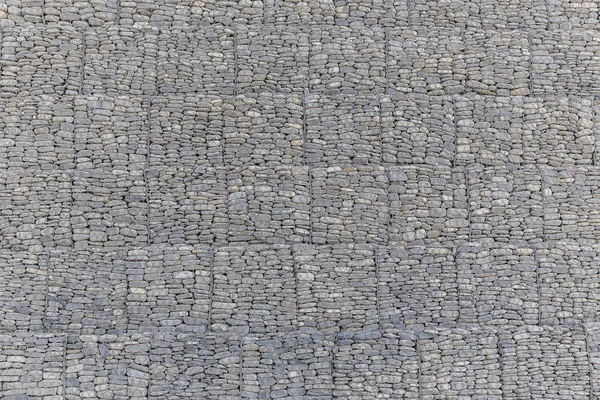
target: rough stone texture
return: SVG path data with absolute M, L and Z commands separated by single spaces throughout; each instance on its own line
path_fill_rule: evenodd
M 6 0 L 0 2 L 0 397 L 4 400 L 159 399 L 255 400 L 410 399 L 414 400 L 597 399 L 600 395 L 600 279 L 598 268 L 600 99 L 599 5 L 590 0 Z
M 130 250 L 126 257 L 125 271 L 127 278 L 127 314 L 129 329 L 144 332 L 205 332 L 208 324 L 212 291 L 213 267 L 213 251 L 207 246 L 176 245 L 178 246 L 155 246 L 138 250 Z
M 446 167 L 435 167 L 428 165 L 410 165 L 412 166 L 389 167 L 389 221 L 388 232 L 390 245 L 420 245 L 427 244 L 450 245 L 462 243 L 469 239 L 469 208 L 467 194 L 468 189 L 464 172 L 459 169 L 453 169 Z
M 238 246 L 221 247 L 214 253 L 210 321 L 212 330 L 219 332 L 225 331 L 242 334 L 249 333 L 262 333 L 287 332 L 296 330 L 298 325 L 298 313 L 294 258 L 291 247 L 287 245 L 270 245 L 260 244 L 244 246 L 241 242 Z
M 65 395 L 63 385 L 63 366 L 66 343 L 65 336 L 58 334 L 27 333 L 23 332 L 15 335 L 0 334 L 0 365 L 2 365 L 2 376 L 0 380 L 0 391 L 5 399 L 63 399 Z
M 315 328 L 330 332 L 338 332 L 342 330 L 355 331 L 374 326 L 378 323 L 377 294 L 377 273 L 375 259 L 375 248 L 368 244 L 340 244 L 338 245 L 296 245 L 294 256 L 296 268 L 298 307 L 298 320 L 301 327 Z
M 305 164 L 314 167 L 321 167 L 353 165 L 378 164 L 381 162 L 381 130 L 379 110 L 379 102 L 375 96 L 334 95 L 330 96 L 322 96 L 310 95 L 305 98 L 305 118 L 306 128 L 305 151 Z
M 504 398 L 536 398 L 559 399 L 588 399 L 590 395 L 590 364 L 587 358 L 585 333 L 581 326 L 529 326 L 525 327 L 511 327 L 499 334 L 502 359 L 502 390 Z
M 381 327 L 387 329 L 393 328 L 400 329 L 420 329 L 440 327 L 456 327 L 459 316 L 459 307 L 456 257 L 454 248 L 427 246 L 417 246 L 405 247 L 395 246 L 388 249 L 380 249 L 377 255 L 377 270 L 379 321 Z
M 150 379 L 148 393 L 148 398 L 155 399 L 174 399 L 207 398 L 225 400 L 239 399 L 241 380 L 241 339 L 234 335 L 228 334 L 212 334 L 200 335 L 180 334 L 174 335 L 163 334 L 153 337 L 149 353 Z

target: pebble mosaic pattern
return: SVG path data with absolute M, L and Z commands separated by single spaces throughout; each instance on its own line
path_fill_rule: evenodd
M 403 399 L 408 400 L 595 399 L 600 397 L 600 160 L 597 148 L 600 132 L 600 5 L 589 0 L 6 0 L 0 2 L 0 393 L 2 400 L 159 399 L 259 400 L 272 399 Z

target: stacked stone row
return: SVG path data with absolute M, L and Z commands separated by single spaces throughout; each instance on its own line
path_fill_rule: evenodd
M 81 29 L 68 25 L 20 25 L 1 28 L 0 35 L 2 39 L 0 67 L 1 97 L 50 94 L 63 95 L 77 94 L 145 96 L 185 93 L 200 95 L 224 95 L 271 92 L 276 93 L 366 95 L 401 94 L 411 93 L 438 96 L 474 93 L 484 96 L 569 96 L 590 97 L 600 95 L 600 70 L 598 66 L 600 34 L 594 30 L 578 27 L 568 30 L 551 31 L 535 29 L 492 30 L 488 28 L 431 26 L 421 25 L 387 28 L 379 26 L 245 25 L 240 26 L 212 25 L 141 27 L 111 24 Z
M 332 335 L 309 329 L 296 332 L 241 336 L 233 334 L 130 334 L 80 335 L 22 333 L 0 336 L 1 361 L 4 368 L 0 386 L 6 399 L 45 398 L 181 399 L 195 397 L 230 399 L 292 398 L 335 399 L 385 398 L 420 399 L 483 397 L 492 399 L 541 397 L 551 399 L 588 399 L 598 391 L 598 352 L 600 327 L 595 323 L 582 326 L 516 326 L 426 329 L 421 331 L 395 329 L 373 330 Z

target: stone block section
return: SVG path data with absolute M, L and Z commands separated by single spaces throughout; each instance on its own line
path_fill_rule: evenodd
M 236 74 L 235 59 L 235 33 L 232 29 L 218 25 L 208 27 L 180 27 L 160 29 L 158 36 L 157 81 L 159 94 L 169 94 L 194 93 L 198 95 L 234 95 Z
M 150 167 L 157 167 L 176 168 L 215 167 L 223 165 L 224 131 L 224 102 L 222 97 L 218 96 L 168 95 L 168 96 L 153 97 L 149 105 L 150 119 Z
M 65 247 L 71 247 L 71 231 L 69 217 L 71 206 L 71 178 L 69 173 L 58 171 L 33 171 L 14 174 L 10 173 L 0 173 L 0 246 L 4 249 L 9 249 L 19 251 L 41 251 L 42 248 Z
M 254 25 L 236 27 L 236 48 L 238 64 L 237 78 L 236 80 L 238 93 L 259 93 L 263 92 L 294 93 L 303 94 L 308 87 L 309 49 L 311 45 L 310 38 L 310 31 L 302 26 L 284 25 Z
M 516 96 L 506 97 L 494 97 L 475 95 L 455 96 L 457 127 L 457 165 L 478 164 L 500 166 L 520 166 L 545 164 L 554 166 L 571 165 L 593 165 L 595 143 L 593 127 L 594 123 L 592 100 L 573 97 L 554 97 L 540 98 Z
M 382 158 L 381 131 L 379 101 L 375 96 L 360 96 L 346 95 L 324 96 L 311 95 L 306 98 L 306 127 L 305 160 L 306 165 L 317 167 L 375 164 L 380 163 Z
M 45 324 L 48 330 L 81 334 L 94 334 L 123 333 L 127 328 L 127 317 L 125 313 L 125 306 L 127 290 L 127 282 L 125 271 L 126 251 L 91 252 L 59 251 L 55 250 L 50 252 L 47 270 L 48 275 L 47 302 L 45 317 Z
M 247 399 L 280 398 L 285 399 L 303 399 L 307 398 L 319 400 L 331 399 L 332 393 L 332 353 L 333 341 L 327 336 L 314 330 L 303 330 L 295 332 L 245 336 L 243 344 L 242 371 L 242 388 L 241 399 Z
M 574 325 L 598 320 L 599 300 L 597 294 L 600 284 L 600 274 L 596 266 L 600 257 L 600 247 L 596 244 L 589 245 L 565 242 L 559 242 L 546 244 L 537 248 L 537 255 L 539 267 L 540 303 L 540 325 Z
M 383 28 L 358 27 L 354 28 L 334 26 L 311 30 L 310 41 L 310 53 L 309 88 L 311 93 L 323 93 L 327 95 L 344 94 L 375 95 L 385 93 L 386 77 L 386 36 Z
M 474 398 L 483 398 L 493 400 L 504 400 L 501 379 L 501 358 L 498 348 L 498 337 L 495 330 L 489 328 L 475 327 L 467 329 L 432 329 L 418 334 L 419 338 L 418 348 L 421 361 L 420 369 L 421 375 L 421 391 L 423 400 L 430 400 L 444 398 L 451 399 Z
M 387 329 L 382 331 L 342 332 L 337 335 L 335 345 L 333 349 L 333 379 L 334 387 L 333 398 L 358 400 L 368 398 L 411 399 L 419 399 L 419 356 L 417 352 L 417 339 L 413 332 L 394 329 Z
M 304 122 L 303 99 L 297 94 L 269 93 L 253 94 L 249 93 L 225 100 L 223 104 L 224 118 L 223 138 L 224 142 L 224 161 L 226 166 L 274 166 L 284 164 L 298 166 L 303 165 L 304 159 Z
M 539 271 L 533 248 L 521 247 L 509 245 L 483 246 L 473 244 L 459 248 L 457 258 L 457 277 L 460 312 L 459 323 L 464 326 L 484 325 L 533 325 L 539 323 Z
M 391 90 L 403 93 L 417 93 L 428 94 L 437 96 L 461 93 L 465 90 L 464 83 L 466 75 L 465 48 L 459 28 L 447 28 L 427 26 L 417 26 L 392 29 L 389 34 L 387 65 L 388 69 L 388 78 Z
M 151 30 L 142 30 L 130 27 L 113 25 L 106 25 L 85 30 L 85 48 L 84 81 L 80 93 L 85 94 L 115 96 L 124 95 L 139 96 L 157 94 L 157 82 L 158 32 Z
M 547 5 L 548 11 L 548 30 L 568 30 L 580 28 L 594 30 L 597 28 L 600 23 L 599 15 L 600 11 L 600 5 L 596 2 L 592 1 L 570 0 L 549 0 Z
M 304 25 L 316 25 L 320 26 L 327 25 L 333 25 L 336 21 L 336 8 L 334 2 L 314 0 L 307 1 L 299 0 L 265 0 L 265 22 L 285 26 L 293 24 Z
M 454 249 L 450 247 L 417 246 L 405 247 L 379 248 L 377 256 L 377 272 L 379 312 L 380 325 L 382 329 L 419 329 L 441 327 L 455 327 L 459 316 L 458 300 L 457 271 Z
M 544 240 L 544 220 L 547 216 L 544 201 L 542 179 L 539 169 L 526 168 L 511 170 L 500 167 L 478 167 L 467 169 L 467 176 L 469 196 L 469 223 L 471 240 L 481 243 L 509 243 L 521 245 L 539 243 Z
M 388 201 L 388 175 L 383 167 L 331 167 L 326 169 L 318 168 L 311 169 L 311 179 L 312 195 L 311 212 L 312 244 L 363 243 L 382 243 L 388 240 L 386 232 L 389 218 Z
M 576 241 L 580 243 L 596 243 L 600 229 L 600 181 L 597 167 L 571 167 L 569 168 L 542 168 L 542 174 L 545 205 L 544 220 L 544 232 L 546 240 L 555 241 L 567 239 Z
M 15 252 L 3 249 L 0 253 L 0 329 L 5 332 L 12 332 L 43 331 L 44 317 L 46 304 L 47 270 L 47 256 L 43 254 L 30 252 Z
M 35 26 L 23 26 L 4 28 L 2 34 L 0 66 L 0 97 L 53 95 L 74 95 L 78 93 L 82 82 L 83 46 L 83 37 L 82 32 L 67 26 L 51 26 L 37 25 Z
M 504 398 L 517 399 L 532 398 L 557 399 L 590 399 L 590 366 L 586 349 L 586 336 L 582 326 L 525 326 L 506 328 L 506 332 L 499 332 L 502 364 L 502 390 Z
M 144 249 L 129 250 L 126 263 L 127 282 L 127 312 L 130 331 L 145 332 L 191 332 L 204 333 L 208 325 L 213 275 L 212 266 L 214 252 L 207 246 L 176 245 L 178 246 L 154 246 Z
M 0 131 L 2 135 L 0 142 L 0 168 L 10 173 L 20 173 L 24 171 L 43 170 L 68 170 L 73 168 L 74 158 L 74 142 L 73 105 L 72 98 L 67 96 L 60 98 L 42 95 L 31 97 L 18 97 L 7 99 L 0 99 L 0 107 L 3 111 L 3 116 L 0 120 Z
M 365 244 L 341 244 L 337 245 L 296 245 L 294 253 L 296 270 L 298 303 L 298 318 L 300 327 L 316 328 L 323 331 L 337 332 L 341 330 L 356 331 L 374 327 L 378 322 L 377 289 L 377 274 L 375 260 L 375 249 L 373 245 Z
M 20 399 L 63 399 L 65 395 L 63 388 L 63 379 L 64 375 L 63 364 L 65 349 L 65 336 L 58 334 L 40 334 L 20 332 L 11 334 L 0 334 L 0 390 L 5 400 Z
M 150 351 L 150 375 L 149 398 L 157 400 L 173 400 L 196 398 L 220 400 L 240 399 L 241 373 L 241 340 L 235 335 L 221 333 L 200 335 L 180 334 L 174 335 L 168 334 L 154 335 Z
M 43 14 L 44 2 L 41 0 L 21 0 L 19 1 L 6 1 L 2 3 L 4 13 L 3 18 L 3 25 L 8 27 L 21 26 L 33 27 L 44 23 Z
M 79 96 L 75 98 L 75 137 L 76 171 L 98 172 L 103 171 L 113 173 L 141 172 L 146 167 L 148 156 L 148 101 L 143 98 L 122 96 L 116 97 L 100 95 L 102 96 Z
M 530 94 L 529 60 L 530 62 L 528 32 L 519 30 L 502 31 L 494 30 L 484 30 L 471 28 L 464 31 L 465 58 L 467 71 L 466 84 L 466 89 L 483 95 L 497 95 L 501 96 L 524 95 Z
M 448 96 L 431 96 L 416 94 L 410 94 L 381 98 L 381 123 L 382 127 L 383 163 L 387 165 L 416 164 L 442 165 L 450 167 L 454 161 L 456 137 L 453 99 Z
M 150 26 L 187 26 L 191 21 L 191 5 L 189 1 L 181 0 L 120 0 L 119 11 L 119 24 L 123 26 L 132 26 L 136 28 L 147 28 Z
M 600 393 L 600 382 L 598 379 L 598 374 L 600 370 L 600 324 L 596 322 L 591 323 L 586 323 L 583 327 L 585 331 L 587 347 L 588 363 L 590 369 L 591 397 L 593 397 Z
M 229 242 L 270 243 L 310 242 L 311 229 L 310 224 L 311 203 L 310 182 L 310 172 L 308 167 L 294 167 L 284 166 L 266 167 L 250 166 L 231 170 L 228 174 L 228 208 Z
M 142 171 L 128 173 L 120 171 L 105 171 L 98 169 L 94 170 L 75 171 L 73 178 L 73 203 L 70 220 L 73 234 L 74 249 L 78 250 L 108 248 L 116 248 L 132 245 L 145 245 L 148 240 L 148 210 L 146 188 Z
M 410 3 L 409 21 L 414 25 L 419 25 L 468 28 L 472 27 L 485 29 L 512 30 L 522 28 L 530 28 L 545 29 L 548 22 L 547 5 L 545 0 L 527 0 L 523 1 L 505 0 L 500 1 L 486 0 L 453 0 L 441 3 L 425 0 L 415 0 Z
M 211 26 L 218 24 L 239 26 L 253 24 L 261 24 L 264 19 L 264 8 L 263 1 L 257 0 L 246 0 L 242 1 L 234 0 L 193 0 L 191 3 L 191 21 L 192 25 Z
M 600 66 L 598 62 L 600 58 L 600 33 L 596 31 L 577 28 L 572 30 L 564 31 L 537 31 L 532 34 L 531 43 L 531 62 L 533 95 L 545 95 L 549 94 L 563 96 L 569 95 L 578 96 L 600 95 Z
M 467 241 L 469 237 L 469 231 L 467 189 L 464 172 L 446 167 L 424 165 L 412 166 L 389 167 L 389 208 L 390 220 L 387 228 L 390 244 L 403 246 L 422 245 L 452 245 Z
M 88 0 L 84 1 L 72 0 L 44 0 L 44 20 L 49 24 L 54 23 L 64 25 L 71 25 L 83 29 L 90 27 L 102 26 L 106 24 L 115 22 L 117 19 L 117 12 L 119 8 L 119 0 L 108 0 L 100 1 Z
M 149 337 L 139 334 L 123 334 L 121 335 L 85 335 L 68 337 L 65 361 L 65 400 L 74 400 L 88 397 L 93 398 L 121 400 L 140 400 L 148 398 L 150 355 L 151 341 Z
M 269 333 L 294 331 L 298 327 L 296 283 L 293 255 L 291 247 L 286 245 L 269 245 L 257 244 L 251 245 L 230 246 L 217 248 L 214 256 L 212 296 L 210 322 L 212 331 L 228 331 L 234 333 Z
M 156 244 L 163 243 L 171 245 L 184 244 L 191 245 L 202 244 L 227 244 L 229 227 L 227 200 L 228 198 L 226 172 L 225 168 L 198 167 L 196 168 L 165 168 L 151 169 L 145 173 L 148 184 L 148 193 L 150 244 Z

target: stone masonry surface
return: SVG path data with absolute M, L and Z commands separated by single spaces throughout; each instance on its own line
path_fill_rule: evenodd
M 600 153 L 600 3 L 587 0 L 0 0 L 0 400 L 340 399 L 471 400 L 594 400 L 600 398 Z

